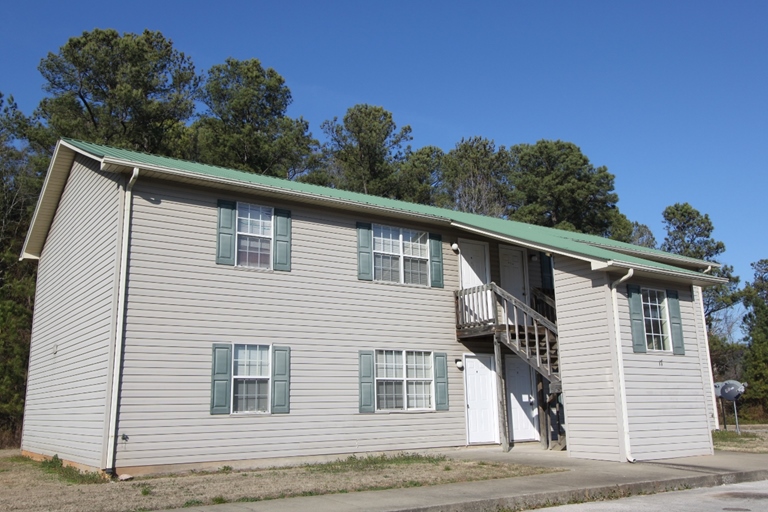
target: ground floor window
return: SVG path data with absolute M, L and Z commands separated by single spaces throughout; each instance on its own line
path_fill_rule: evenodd
M 376 350 L 375 357 L 376 410 L 400 410 L 433 409 L 433 359 L 432 352 L 422 351 Z
M 234 351 L 232 376 L 233 380 L 232 387 L 233 392 L 232 413 L 253 412 L 269 412 L 270 353 L 270 347 L 266 345 L 256 345 L 234 344 Z

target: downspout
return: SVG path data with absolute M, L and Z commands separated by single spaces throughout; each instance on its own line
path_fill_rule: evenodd
M 619 379 L 619 387 L 622 412 L 622 418 L 624 433 L 625 451 L 625 455 L 628 462 L 632 463 L 637 462 L 631 453 L 628 413 L 627 406 L 626 389 L 624 371 L 623 356 L 619 315 L 617 293 L 617 286 L 631 278 L 634 273 L 634 269 L 630 268 L 627 274 L 615 281 L 611 285 L 611 290 L 614 325 L 614 336 L 616 345 Z
M 121 251 L 119 274 L 117 314 L 113 358 L 112 380 L 106 465 L 106 471 L 113 472 L 115 465 L 118 403 L 124 335 L 125 307 L 126 300 L 128 255 L 130 236 L 132 193 L 133 187 L 139 175 L 139 168 L 134 166 L 133 173 L 126 186 L 123 205 Z

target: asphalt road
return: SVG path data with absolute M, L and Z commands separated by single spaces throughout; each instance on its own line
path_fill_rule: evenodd
M 562 512 L 650 512 L 654 511 L 675 512 L 763 512 L 768 511 L 768 481 L 755 482 L 727 485 L 716 487 L 662 493 L 645 496 L 637 496 L 618 500 L 570 505 L 548 508 L 544 510 Z

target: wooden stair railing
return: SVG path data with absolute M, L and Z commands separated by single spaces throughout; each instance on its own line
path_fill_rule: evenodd
M 532 308 L 552 322 L 556 322 L 556 304 L 554 299 L 538 288 L 532 288 L 531 290 Z
M 549 381 L 553 392 L 560 388 L 558 333 L 556 324 L 494 283 L 456 291 L 457 330 L 461 331 L 491 330 L 499 336 L 499 340 Z

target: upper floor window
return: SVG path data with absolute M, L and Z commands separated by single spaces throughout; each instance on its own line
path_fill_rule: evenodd
M 269 207 L 260 206 L 247 203 L 237 202 L 237 265 L 254 268 L 270 269 L 272 265 L 273 209 Z
M 377 224 L 357 223 L 358 243 L 358 278 L 362 280 L 410 284 L 443 288 L 442 240 L 440 235 L 421 231 Z
M 428 286 L 429 282 L 429 263 L 428 236 L 427 232 L 405 229 L 373 224 L 373 248 L 374 280 Z
M 218 200 L 218 210 L 216 263 L 264 270 L 291 271 L 291 211 L 250 203 Z

